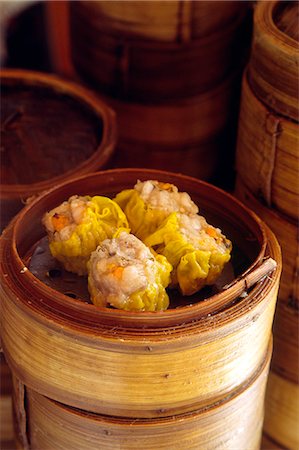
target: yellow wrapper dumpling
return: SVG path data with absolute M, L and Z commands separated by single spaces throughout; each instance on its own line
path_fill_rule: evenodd
M 196 214 L 190 215 L 178 213 L 172 213 L 165 220 L 158 229 L 144 240 L 144 243 L 155 250 L 159 254 L 164 255 L 173 267 L 171 287 L 178 287 L 183 295 L 191 295 L 206 285 L 213 284 L 222 271 L 224 266 L 230 259 L 230 255 L 232 247 L 231 243 L 221 232 L 220 228 L 215 228 L 207 223 L 205 218 Z
M 144 240 L 149 234 L 153 233 L 170 214 L 175 211 L 187 214 L 197 214 L 198 208 L 186 192 L 179 192 L 177 187 L 169 183 L 165 183 L 154 180 L 143 181 L 145 182 L 138 181 L 133 189 L 125 190 L 116 195 L 115 200 L 125 213 L 132 233 L 136 235 L 139 239 Z
M 165 289 L 168 285 L 170 281 L 170 274 L 172 267 L 164 256 L 160 255 L 155 255 L 137 238 L 133 235 L 125 232 L 121 232 L 118 237 L 110 239 L 104 240 L 91 255 L 88 265 L 88 287 L 92 302 L 98 306 L 112 306 L 119 309 L 135 311 L 156 311 L 168 309 L 169 299 Z
M 76 195 L 71 197 L 66 201 L 43 216 L 42 222 L 48 233 L 50 251 L 54 257 L 62 263 L 67 270 L 82 275 L 87 274 L 87 263 L 91 254 L 104 239 L 110 238 L 122 230 L 129 231 L 128 223 L 125 215 L 119 206 L 112 200 L 106 197 L 98 196 L 78 196 Z

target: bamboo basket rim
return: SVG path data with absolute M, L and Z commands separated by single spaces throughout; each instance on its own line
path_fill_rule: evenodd
M 98 96 L 93 93 L 90 89 L 76 82 L 65 79 L 57 75 L 34 71 L 20 69 L 0 68 L 0 86 L 3 85 L 3 80 L 7 79 L 14 80 L 18 80 L 23 84 L 27 86 L 38 86 L 52 89 L 56 92 L 66 94 L 86 105 L 101 121 L 103 130 L 102 131 L 101 141 L 94 152 L 88 159 L 83 161 L 74 168 L 62 174 L 43 181 L 29 184 L 1 184 L 0 191 L 1 197 L 11 199 L 12 195 L 18 197 L 25 198 L 37 194 L 48 189 L 53 185 L 59 184 L 74 177 L 74 171 L 77 176 L 83 175 L 96 170 L 100 167 L 104 166 L 112 156 L 116 142 L 117 134 L 116 114 L 113 109 Z
M 277 39 L 277 37 L 281 40 L 280 44 L 287 48 L 288 51 L 293 50 L 295 55 L 299 55 L 299 49 L 298 42 L 286 33 L 280 29 L 276 24 L 274 20 L 274 16 L 279 8 L 281 3 L 285 3 L 280 0 L 273 0 L 269 1 L 263 1 L 259 2 L 255 11 L 255 20 L 259 23 L 265 20 L 269 32 L 268 37 L 274 44 Z
M 222 37 L 224 33 L 223 29 L 210 33 L 205 36 L 180 42 L 160 41 L 152 39 L 144 39 L 141 37 L 136 38 L 129 35 L 116 36 L 120 33 L 115 34 L 113 30 L 109 32 L 106 28 L 102 31 L 100 31 L 101 34 L 106 36 L 112 40 L 121 43 L 126 47 L 135 48 L 146 50 L 159 50 L 163 52 L 174 52 L 175 50 L 180 51 L 184 50 L 189 47 L 195 49 L 208 45 Z M 239 12 L 233 20 L 226 24 L 225 29 L 225 35 L 228 35 L 238 28 L 246 16 L 248 12 L 246 9 Z M 86 3 L 84 2 L 78 2 L 78 4 L 82 3 Z M 98 24 L 96 24 L 96 28 L 98 28 Z M 83 15 L 86 13 L 84 10 Z M 71 18 L 72 13 L 70 13 Z
M 73 325 L 79 322 L 81 328 L 83 323 L 86 330 L 91 330 L 100 325 L 107 324 L 138 329 L 146 327 L 157 329 L 165 326 L 170 327 L 175 325 L 180 326 L 192 327 L 193 322 L 217 312 L 230 305 L 251 286 L 253 287 L 247 298 L 248 301 L 257 297 L 262 288 L 267 290 L 271 285 L 267 274 L 274 271 L 275 277 L 279 276 L 281 269 L 279 244 L 273 234 L 273 239 L 278 249 L 278 261 L 265 257 L 267 248 L 271 243 L 268 239 L 270 231 L 257 215 L 250 210 L 232 195 L 225 192 L 220 189 L 205 182 L 182 174 L 173 174 L 177 179 L 186 180 L 198 184 L 203 189 L 212 189 L 222 196 L 226 196 L 253 220 L 259 229 L 262 240 L 260 251 L 256 259 L 244 273 L 221 291 L 201 302 L 195 303 L 189 306 L 185 306 L 160 312 L 150 312 L 134 313 L 122 310 L 97 307 L 69 297 L 47 286 L 33 275 L 25 266 L 23 261 L 18 252 L 17 243 L 23 220 L 30 209 L 38 208 L 40 202 L 66 186 L 68 186 L 81 180 L 92 179 L 101 175 L 111 179 L 117 175 L 128 172 L 137 179 L 141 176 L 141 171 L 148 180 L 150 176 L 157 179 L 172 173 L 151 169 L 126 168 L 102 171 L 75 178 L 49 190 L 34 200 L 22 210 L 0 238 L 2 249 L 8 256 L 10 261 L 5 270 L 13 275 L 21 273 L 21 280 L 14 280 L 15 285 L 22 286 L 23 292 L 30 292 L 30 286 L 34 288 L 41 299 L 45 295 L 58 305 L 58 310 L 53 311 L 53 306 L 47 309 L 47 314 L 51 315 L 59 312 L 61 316 L 59 320 L 63 323 L 63 314 L 67 315 L 68 319 L 73 318 Z M 38 313 L 38 309 L 47 305 L 45 298 L 42 303 L 28 301 L 23 307 L 29 308 L 33 314 L 43 320 Z M 8 275 L 3 271 L 2 275 L 8 280 Z M 76 318 L 76 313 L 81 312 L 80 319 Z M 233 319 L 233 313 L 229 319 Z

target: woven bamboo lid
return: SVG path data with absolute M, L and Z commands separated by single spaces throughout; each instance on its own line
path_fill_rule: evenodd
M 116 139 L 116 125 L 114 112 L 103 102 L 94 96 L 91 92 L 77 84 L 60 79 L 52 75 L 20 70 L 6 69 L 0 71 L 2 124 L 1 133 L 1 226 L 6 225 L 8 221 L 24 204 L 26 199 L 54 186 L 60 182 L 104 167 L 112 156 Z

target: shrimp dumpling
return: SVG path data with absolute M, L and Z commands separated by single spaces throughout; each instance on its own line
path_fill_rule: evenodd
M 179 192 L 177 187 L 173 184 L 161 182 L 154 180 L 148 180 L 143 182 L 139 181 L 135 184 L 134 189 L 128 189 L 123 191 L 116 195 L 115 200 L 124 211 L 128 220 L 132 233 L 136 235 L 139 239 L 144 240 L 149 234 L 153 233 L 172 212 L 179 212 L 187 214 L 196 214 L 198 211 L 198 207 L 191 199 L 188 193 L 184 192 Z
M 206 285 L 210 285 L 214 283 L 223 270 L 225 264 L 229 261 L 232 248 L 231 241 L 226 238 L 222 233 L 220 229 L 208 224 L 205 218 L 197 214 L 189 215 L 178 213 L 172 213 L 161 225 L 157 230 L 145 239 L 145 244 L 153 249 L 159 254 L 164 255 L 173 267 L 171 287 L 178 287 L 183 295 L 191 295 Z
M 119 309 L 135 311 L 155 311 L 168 309 L 169 299 L 165 289 L 168 285 L 170 281 L 170 274 L 172 267 L 164 256 L 160 255 L 155 255 L 135 236 L 126 232 L 121 232 L 118 237 L 104 240 L 91 255 L 88 265 L 88 286 L 92 302 L 98 306 L 111 306 Z
M 44 214 L 42 222 L 46 229 L 48 235 L 50 250 L 53 256 L 63 264 L 66 270 L 73 272 L 79 275 L 83 275 L 87 274 L 87 263 L 91 254 L 104 239 L 109 238 L 121 230 L 129 231 L 128 223 L 124 213 L 118 205 L 112 200 L 106 197 L 98 196 L 91 197 L 74 195 L 52 210 Z

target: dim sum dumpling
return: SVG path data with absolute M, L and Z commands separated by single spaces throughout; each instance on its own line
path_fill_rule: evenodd
M 160 255 L 155 256 L 138 238 L 131 234 L 122 231 L 117 237 L 110 239 L 104 240 L 92 254 L 88 266 L 89 271 L 88 280 L 88 287 L 93 303 L 98 306 L 112 306 L 120 309 L 136 311 L 155 311 L 168 309 L 169 299 L 165 289 L 168 285 L 170 281 L 170 274 L 172 267 L 164 256 Z
M 142 240 L 146 238 L 149 234 L 153 233 L 170 214 L 175 211 L 187 214 L 195 214 L 199 211 L 197 206 L 186 192 L 179 192 L 177 187 L 169 183 L 165 183 L 154 180 L 148 180 L 144 182 L 138 181 L 133 189 L 125 190 L 116 195 L 115 200 L 126 214 L 132 233 Z
M 222 234 L 221 230 L 208 224 L 204 217 L 197 214 L 189 215 L 178 213 L 172 213 L 165 220 L 158 229 L 144 240 L 145 244 L 153 249 L 159 254 L 164 255 L 173 267 L 171 287 L 178 287 L 183 295 L 191 295 L 206 285 L 213 284 L 222 271 L 225 265 L 230 259 L 230 255 L 232 247 L 231 242 Z
M 48 233 L 50 251 L 55 258 L 64 264 L 66 270 L 82 275 L 87 274 L 87 267 L 86 265 L 92 251 L 106 238 L 110 238 L 117 232 L 123 229 L 129 231 L 127 220 L 121 208 L 112 200 L 106 197 L 98 196 L 91 197 L 74 195 L 60 205 L 48 212 L 43 217 L 42 222 Z

